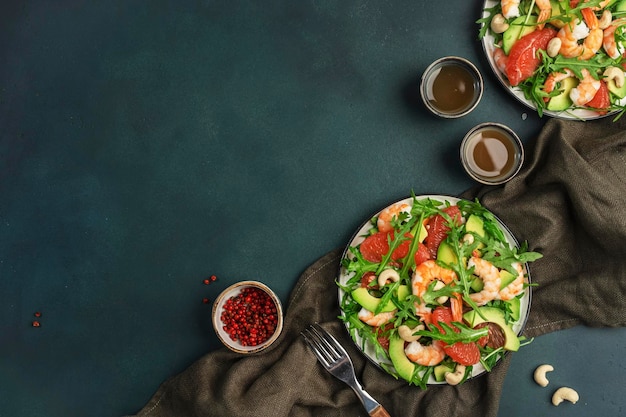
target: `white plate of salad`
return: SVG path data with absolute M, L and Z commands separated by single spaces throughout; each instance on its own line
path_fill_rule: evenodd
M 501 84 L 519 101 L 538 112 L 540 116 L 544 114 L 558 118 L 580 120 L 590 120 L 612 115 L 620 118 L 626 108 L 626 84 L 624 80 L 626 33 L 626 0 L 524 0 L 508 2 L 519 6 L 503 9 L 501 0 L 485 0 L 482 15 L 478 22 L 481 26 L 479 34 L 488 62 Z
M 540 253 L 528 251 L 525 243 L 520 246 L 504 224 L 477 201 L 469 201 L 442 195 L 412 195 L 385 208 L 366 221 L 356 232 L 344 252 L 337 282 L 341 317 L 351 337 L 367 358 L 393 376 L 425 389 L 430 384 L 458 384 L 491 370 L 504 355 L 530 342 L 521 335 L 530 309 L 531 295 L 528 263 L 541 257 Z

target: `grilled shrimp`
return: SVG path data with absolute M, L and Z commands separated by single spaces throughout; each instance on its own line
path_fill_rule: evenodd
M 416 341 L 410 342 L 405 349 L 405 353 L 408 359 L 420 365 L 427 366 L 434 366 L 442 362 L 445 356 L 445 352 L 440 342 L 435 340 L 429 345 L 423 345 Z
M 376 327 L 380 327 L 390 321 L 395 317 L 395 311 L 387 312 L 382 312 L 378 314 L 374 315 L 374 313 L 362 307 L 358 314 L 359 319 L 365 323 L 371 326 Z
M 501 0 L 501 7 L 503 16 L 508 19 L 511 18 L 518 17 L 520 14 L 519 8 L 520 0 Z
M 525 282 L 523 268 L 519 263 L 514 263 L 513 266 L 518 272 L 518 274 L 514 281 L 499 291 L 497 298 L 498 299 L 507 301 L 512 299 L 521 293 L 524 287 Z
M 556 35 L 561 41 L 561 46 L 559 53 L 567 58 L 572 58 L 576 57 L 582 60 L 587 60 L 594 56 L 599 51 L 602 46 L 604 34 L 601 28 L 600 30 L 598 20 L 594 13 L 591 9 L 587 8 L 581 11 L 585 21 L 582 22 L 577 19 L 563 26 Z M 578 44 L 580 40 L 584 40 L 582 44 Z
M 536 0 L 535 4 L 537 5 L 540 11 L 537 21 L 538 23 L 538 28 L 541 29 L 545 26 L 545 22 L 551 17 L 552 12 L 552 8 L 550 0 Z
M 626 25 L 626 18 L 620 18 L 611 22 L 611 23 L 603 32 L 603 47 L 608 56 L 613 59 L 617 59 L 623 54 L 625 50 L 623 45 L 617 43 L 615 36 L 615 30 L 621 26 Z
M 479 306 L 484 305 L 493 300 L 497 297 L 500 289 L 501 281 L 499 270 L 490 262 L 481 258 L 475 257 L 471 257 L 468 263 L 468 267 L 474 267 L 474 274 L 478 276 L 483 282 L 483 289 L 479 292 L 470 294 L 470 298 Z
M 412 293 L 420 298 L 426 291 L 429 285 L 436 279 L 441 281 L 445 284 L 449 284 L 456 280 L 457 276 L 455 272 L 449 269 L 440 266 L 433 260 L 428 260 L 417 266 L 412 278 Z
M 593 99 L 596 94 L 601 87 L 601 81 L 596 79 L 591 75 L 587 69 L 584 69 L 581 71 L 584 77 L 583 78 L 576 87 L 572 89 L 570 93 L 570 97 L 575 105 L 579 106 L 583 106 Z
M 388 232 L 393 230 L 392 221 L 398 218 L 400 213 L 404 212 L 406 213 L 410 213 L 411 207 L 408 203 L 396 203 L 386 208 L 382 211 L 378 217 L 377 222 L 377 226 L 380 232 Z

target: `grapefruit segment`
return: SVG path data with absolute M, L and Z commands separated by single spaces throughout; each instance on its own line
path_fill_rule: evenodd
M 555 29 L 547 27 L 530 33 L 521 38 L 512 46 L 506 66 L 506 74 L 511 86 L 516 86 L 528 78 L 533 74 L 540 64 L 541 60 L 537 53 L 539 49 L 545 50 L 549 41 L 556 36 L 557 32 Z

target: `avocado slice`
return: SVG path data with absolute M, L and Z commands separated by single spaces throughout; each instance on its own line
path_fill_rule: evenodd
M 621 87 L 617 87 L 614 80 L 610 79 L 607 83 L 607 87 L 610 92 L 620 99 L 626 97 L 626 83 Z
M 476 292 L 481 292 L 484 287 L 484 282 L 478 277 L 474 275 L 473 275 L 470 282 L 470 288 L 471 288 Z
M 511 324 L 506 323 L 504 312 L 498 308 L 492 307 L 478 307 L 479 314 L 476 310 L 472 310 L 464 314 L 463 319 L 472 327 L 485 322 L 493 323 L 497 325 L 503 330 L 505 337 L 505 343 L 503 347 L 505 350 L 512 351 L 516 351 L 519 349 L 520 343 L 519 339 L 513 330 Z M 484 320 L 481 315 L 485 317 Z
M 453 365 L 443 363 L 434 367 L 434 377 L 437 382 L 443 382 L 445 379 L 445 374 L 449 372 L 454 372 L 455 369 Z
M 626 11 L 626 0 L 620 0 L 616 7 L 615 11 L 621 12 Z
M 457 257 L 454 251 L 449 243 L 442 241 L 438 247 L 437 256 L 437 260 L 438 260 L 446 264 L 457 264 Z
M 501 282 L 500 289 L 503 289 L 513 282 L 516 278 L 516 276 L 507 271 L 503 269 L 504 270 L 500 270 L 500 274 Z M 483 289 L 484 285 L 483 281 L 477 276 L 473 276 L 470 282 L 470 286 L 474 291 L 479 292 Z
M 552 8 L 551 17 L 555 17 L 563 15 L 564 11 L 561 7 L 559 1 L 557 0 L 550 0 L 551 8 Z M 559 29 L 565 26 L 565 22 L 563 20 L 559 19 L 552 19 L 549 23 Z
M 508 306 L 509 305 L 511 312 L 511 317 L 514 321 L 518 321 L 520 317 L 521 306 L 521 302 L 519 298 L 516 297 L 512 299 L 507 301 Z
M 363 286 L 352 291 L 351 294 L 352 298 L 360 305 L 367 310 L 374 312 L 378 307 L 382 299 L 373 296 L 369 293 L 368 289 Z M 410 293 L 408 286 L 404 285 L 399 285 L 397 295 L 399 300 L 404 300 Z M 389 300 L 386 305 L 382 308 L 381 312 L 389 312 L 395 310 L 396 307 L 392 300 Z
M 483 220 L 479 217 L 473 214 L 471 214 L 467 219 L 465 227 L 467 232 L 472 232 L 482 237 L 485 235 L 484 228 L 484 224 Z
M 514 43 L 522 37 L 532 32 L 536 29 L 537 17 L 533 15 L 529 16 L 523 15 L 514 19 L 510 24 L 508 29 L 503 34 L 503 50 L 507 56 L 508 55 Z M 528 22 L 526 20 L 528 16 Z
M 423 242 L 426 238 L 428 236 L 428 232 L 424 223 L 423 222 L 420 226 L 420 228 L 418 236 L 418 240 L 419 242 Z
M 570 93 L 573 88 L 578 85 L 578 79 L 574 77 L 568 77 L 561 81 L 561 93 L 555 96 L 550 99 L 547 105 L 547 109 L 553 111 L 562 111 L 568 109 L 573 103 L 570 97 Z
M 485 237 L 484 225 L 484 221 L 479 217 L 473 214 L 471 214 L 468 218 L 466 222 L 465 228 L 467 232 L 472 232 L 476 234 L 481 237 Z M 482 242 L 478 246 L 479 249 L 481 249 L 485 246 Z
M 500 288 L 501 290 L 505 288 L 513 282 L 517 277 L 517 276 L 512 274 L 508 271 L 503 269 L 502 271 L 501 269 L 499 274 L 501 279 L 501 283 Z
M 415 365 L 408 359 L 404 350 L 404 340 L 400 338 L 397 334 L 392 334 L 389 340 L 389 354 L 391 361 L 399 376 L 405 380 L 410 382 L 412 380 L 415 369 Z

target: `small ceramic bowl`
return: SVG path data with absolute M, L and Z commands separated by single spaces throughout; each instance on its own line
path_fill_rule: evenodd
M 457 118 L 467 115 L 478 105 L 482 97 L 484 88 L 482 76 L 476 66 L 466 59 L 454 56 L 447 56 L 437 60 L 427 67 L 422 76 L 420 90 L 422 100 L 427 109 L 437 116 L 444 118 Z
M 521 169 L 524 159 L 524 149 L 522 143 L 513 130 L 502 124 L 490 122 L 480 124 L 471 129 L 465 136 L 461 143 L 460 150 L 460 157 L 462 165 L 469 176 L 480 183 L 488 185 L 499 185 L 511 180 Z
M 256 281 L 243 281 L 234 284 L 224 290 L 214 302 L 212 316 L 213 326 L 219 339 L 226 347 L 235 352 L 245 354 L 261 352 L 276 342 L 283 329 L 283 313 L 280 300 L 272 290 L 263 283 Z M 241 314 L 241 318 L 234 318 L 235 310 Z M 239 328 L 239 334 L 230 336 Z M 252 316 L 255 314 L 259 315 L 256 319 Z

